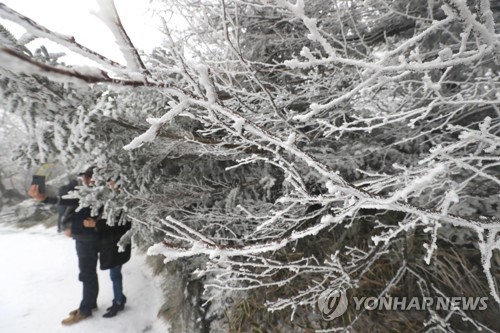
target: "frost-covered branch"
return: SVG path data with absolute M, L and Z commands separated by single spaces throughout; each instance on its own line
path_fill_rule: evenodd
M 149 72 L 143 62 L 136 48 L 133 44 L 130 38 L 126 32 L 122 24 L 114 3 L 114 0 L 99 0 L 98 3 L 100 7 L 100 10 L 97 15 L 106 25 L 111 31 L 115 37 L 122 53 L 124 56 L 129 70 L 133 72 L 141 73 L 145 75 L 149 75 Z
M 15 23 L 20 25 L 28 31 L 29 33 L 39 37 L 46 38 L 62 46 L 66 47 L 70 50 L 98 63 L 102 65 L 110 71 L 122 74 L 126 73 L 126 68 L 115 62 L 76 42 L 75 37 L 67 36 L 51 31 L 25 16 L 13 10 L 4 4 L 0 2 L 0 16 Z
M 47 75 L 58 81 L 66 82 L 71 81 L 80 84 L 106 83 L 121 86 L 126 86 L 137 87 L 141 86 L 150 87 L 161 87 L 162 83 L 155 83 L 142 81 L 126 80 L 109 77 L 107 73 L 101 69 L 89 67 L 83 67 L 69 68 L 52 66 L 35 60 L 8 48 L 0 47 L 0 55 L 4 64 L 8 66 L 7 69 L 19 73 Z

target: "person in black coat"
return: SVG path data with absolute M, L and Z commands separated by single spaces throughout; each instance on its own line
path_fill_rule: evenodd
M 126 302 L 126 297 L 123 293 L 123 279 L 121 271 L 122 265 L 129 261 L 131 254 L 131 245 L 127 244 L 123 251 L 119 250 L 118 243 L 123 235 L 130 229 L 132 223 L 128 222 L 124 225 L 116 225 L 111 227 L 107 225 L 106 220 L 101 219 L 95 220 L 88 219 L 84 221 L 84 226 L 90 228 L 94 228 L 100 237 L 100 270 L 110 269 L 110 276 L 113 286 L 113 293 L 114 297 L 111 306 L 107 310 L 103 317 L 108 318 L 116 316 L 118 312 L 123 310 Z

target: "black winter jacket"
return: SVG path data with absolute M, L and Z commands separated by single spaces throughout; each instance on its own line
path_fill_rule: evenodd
M 101 219 L 97 221 L 96 230 L 100 237 L 100 268 L 103 270 L 118 266 L 128 262 L 131 256 L 131 243 L 127 244 L 122 252 L 119 251 L 118 243 L 123 235 L 131 228 L 131 223 L 129 222 L 124 225 L 120 225 L 110 226 L 106 224 L 106 220 Z
M 121 253 L 119 250 L 118 243 L 121 238 L 131 227 L 130 221 L 124 225 L 108 226 L 106 220 L 96 217 L 91 216 L 91 209 L 88 207 L 82 208 L 78 211 L 75 211 L 79 204 L 79 199 L 65 199 L 58 197 L 48 197 L 43 202 L 49 204 L 56 204 L 68 206 L 69 215 L 65 219 L 71 221 L 72 238 L 78 241 L 92 241 L 99 240 L 99 252 L 100 268 L 103 270 L 115 267 L 128 262 L 131 256 L 131 244 L 129 243 Z M 96 222 L 96 228 L 88 228 L 84 227 L 83 222 L 87 218 L 93 218 Z M 103 212 L 101 208 L 99 215 Z
M 87 207 L 82 208 L 78 211 L 75 211 L 79 204 L 79 199 L 65 199 L 58 197 L 48 197 L 42 202 L 49 204 L 60 205 L 64 205 L 69 207 L 70 212 L 71 216 L 66 217 L 67 220 L 71 221 L 71 227 L 72 235 L 73 239 L 80 241 L 90 241 L 97 240 L 100 238 L 97 232 L 94 228 L 88 228 L 84 227 L 83 222 L 86 218 L 90 218 L 97 219 L 91 216 L 91 208 Z

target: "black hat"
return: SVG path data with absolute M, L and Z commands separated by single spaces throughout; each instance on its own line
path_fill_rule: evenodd
M 93 166 L 90 167 L 83 172 L 78 174 L 80 175 L 78 176 L 86 176 L 91 177 L 93 176 L 93 172 L 95 167 Z

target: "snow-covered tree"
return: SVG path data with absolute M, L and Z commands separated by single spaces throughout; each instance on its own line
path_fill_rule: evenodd
M 75 168 L 96 163 L 98 186 L 78 193 L 85 205 L 104 206 L 111 222 L 116 215 L 134 220 L 132 236 L 150 243 L 149 254 L 163 255 L 168 263 L 175 261 L 187 280 L 200 279 L 204 285 L 202 324 L 217 318 L 211 328 L 248 332 L 253 325 L 272 331 L 287 332 L 307 328 L 334 331 L 345 327 L 352 331 L 423 330 L 495 330 L 496 322 L 488 318 L 500 304 L 496 266 L 498 262 L 498 159 L 499 67 L 500 41 L 498 31 L 499 2 L 373 0 L 364 2 L 283 0 L 253 1 L 163 0 L 157 14 L 167 17 L 173 12 L 186 20 L 188 29 L 179 32 L 164 24 L 165 43 L 147 57 L 141 58 L 120 23 L 112 2 L 102 0 L 100 15 L 114 33 L 128 65 L 120 65 L 78 44 L 74 39 L 50 31 L 0 4 L 0 15 L 24 26 L 32 37 L 20 40 L 4 37 L 0 49 L 2 106 L 26 120 L 31 139 L 19 149 L 27 161 L 43 162 L 56 156 Z M 380 312 L 385 321 L 351 309 L 337 321 L 323 321 L 316 304 L 324 289 L 340 289 L 351 295 L 381 297 L 387 294 L 410 296 L 490 296 L 489 312 L 471 313 L 464 311 Z M 57 62 L 57 56 L 45 50 L 32 54 L 24 44 L 35 37 L 46 37 L 96 62 L 98 68 L 71 68 Z M 119 182 L 122 191 L 114 194 L 104 186 L 110 177 Z M 224 324 L 224 306 L 231 308 Z

